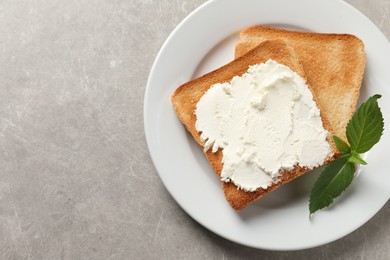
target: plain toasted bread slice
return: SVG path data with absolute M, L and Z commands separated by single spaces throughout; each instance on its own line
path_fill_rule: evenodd
M 255 47 L 260 43 L 266 40 L 281 39 L 285 40 L 287 44 L 294 48 L 301 62 L 309 84 L 316 101 L 322 113 L 331 126 L 334 134 L 346 141 L 346 126 L 352 115 L 355 110 L 356 105 L 359 95 L 366 62 L 363 43 L 360 39 L 353 35 L 347 34 L 326 34 L 294 31 L 262 26 L 254 26 L 245 29 L 240 32 L 240 40 L 236 47 L 235 57 L 239 57 Z
M 203 76 L 181 85 L 172 95 L 172 103 L 178 116 L 187 129 L 198 143 L 203 147 L 204 143 L 200 140 L 200 135 L 195 128 L 196 116 L 194 113 L 197 103 L 206 91 L 214 84 L 228 82 L 235 76 L 240 76 L 246 72 L 249 66 L 265 62 L 269 59 L 272 59 L 287 66 L 303 78 L 306 79 L 303 69 L 298 57 L 292 48 L 290 48 L 283 40 L 273 40 L 271 41 L 265 41 L 249 52 L 224 66 Z M 261 197 L 280 186 L 306 173 L 309 169 L 296 166 L 292 171 L 284 171 L 281 176 L 280 181 L 266 189 L 260 188 L 253 192 L 247 192 L 239 189 L 232 183 L 222 182 L 223 187 L 226 199 L 234 209 L 239 210 L 245 207 L 251 202 Z M 222 151 L 220 148 L 216 153 L 212 153 L 210 148 L 205 154 L 208 160 L 218 176 L 220 177 L 223 165 L 222 162 Z M 324 127 L 330 132 L 332 131 L 328 122 L 322 116 Z M 333 152 L 328 155 L 327 161 L 332 160 Z

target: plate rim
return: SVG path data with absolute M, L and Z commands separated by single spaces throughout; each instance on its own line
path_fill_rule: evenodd
M 254 248 L 278 251 L 297 250 L 306 249 L 316 247 L 335 241 L 351 233 L 362 226 L 381 210 L 388 200 L 389 198 L 385 201 L 381 207 L 380 207 L 370 215 L 364 221 L 360 222 L 353 228 L 340 235 L 328 240 L 299 247 L 289 248 L 277 248 L 279 247 L 272 248 L 245 243 L 233 237 L 229 237 L 210 226 L 193 214 L 191 214 L 185 206 L 181 204 L 167 187 L 165 181 L 157 167 L 155 155 L 152 151 L 151 137 L 148 132 L 149 125 L 147 118 L 149 106 L 147 104 L 147 100 L 150 94 L 152 77 L 155 73 L 160 59 L 165 49 L 169 44 L 171 40 L 184 24 L 203 9 L 216 2 L 221 2 L 224 0 L 209 0 L 202 4 L 185 17 L 174 29 L 169 35 L 159 50 L 153 62 L 146 84 L 143 106 L 144 132 L 149 153 L 156 171 L 168 192 L 179 206 L 192 218 L 204 227 L 216 234 L 224 238 L 239 244 Z M 365 22 L 369 22 L 373 26 L 386 38 L 376 25 L 360 11 L 345 1 L 339 0 L 335 0 L 333 1 L 346 6 L 346 8 L 350 8 L 360 16 L 360 19 L 365 19 Z M 268 2 L 266 0 L 262 2 Z

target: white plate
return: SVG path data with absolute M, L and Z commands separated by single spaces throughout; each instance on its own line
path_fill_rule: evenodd
M 344 236 L 361 226 L 380 210 L 390 197 L 390 175 L 382 165 L 388 160 L 386 156 L 390 141 L 389 131 L 386 131 L 382 139 L 365 158 L 369 164 L 361 169 L 361 173 L 344 195 L 331 207 L 316 213 L 310 221 L 308 207 L 308 193 L 317 174 L 310 174 L 292 182 L 251 205 L 240 213 L 236 213 L 225 200 L 220 183 L 198 146 L 186 131 L 176 116 L 170 102 L 171 93 L 181 84 L 193 78 L 209 71 L 233 59 L 234 45 L 238 38 L 238 31 L 253 24 L 264 24 L 320 32 L 349 33 L 355 34 L 363 40 L 366 46 L 367 64 L 361 95 L 362 100 L 375 93 L 383 94 L 380 103 L 386 122 L 390 122 L 390 72 L 390 47 L 388 41 L 372 22 L 358 11 L 343 1 L 322 0 L 318 1 L 308 0 L 291 1 L 279 0 L 249 0 L 245 1 L 225 0 L 216 0 L 208 2 L 197 9 L 181 22 L 165 42 L 158 55 L 151 70 L 147 84 L 144 103 L 144 116 L 145 132 L 150 153 L 156 168 L 165 186 L 177 202 L 186 212 L 203 226 L 225 238 L 250 247 L 274 250 L 293 250 L 313 247 L 328 243 Z

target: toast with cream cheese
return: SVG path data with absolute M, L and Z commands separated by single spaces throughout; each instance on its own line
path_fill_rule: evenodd
M 242 42 L 238 50 L 237 54 L 241 54 L 233 61 L 205 75 L 190 81 L 182 85 L 175 90 L 171 99 L 175 111 L 179 118 L 198 144 L 204 148 L 205 142 L 201 137 L 201 133 L 197 131 L 196 126 L 197 118 L 195 112 L 198 103 L 204 94 L 215 84 L 229 82 L 236 76 L 240 76 L 247 72 L 249 66 L 264 63 L 270 59 L 286 66 L 303 78 L 307 83 L 307 78 L 299 57 L 292 47 L 287 44 L 284 40 L 277 39 L 275 40 L 265 40 L 255 46 Z M 246 191 L 237 187 L 232 181 L 226 182 L 222 180 L 222 185 L 226 199 L 235 210 L 239 210 L 245 208 L 249 203 L 254 201 L 274 190 L 282 185 L 291 181 L 311 170 L 309 168 L 296 165 L 291 169 L 281 171 L 277 182 L 273 183 L 265 189 L 259 188 L 254 191 Z M 222 160 L 223 156 L 221 147 L 215 153 L 210 148 L 204 153 L 219 178 L 221 178 L 221 173 L 223 168 L 223 164 Z M 325 164 L 333 159 L 336 151 L 329 135 L 326 140 L 330 144 L 331 148 L 328 155 L 318 166 Z M 320 111 L 323 127 L 330 133 L 334 132 L 331 125 Z M 317 96 L 313 94 L 313 99 L 317 103 Z M 314 93 L 309 84 L 310 93 Z M 244 44 L 247 51 L 244 53 Z

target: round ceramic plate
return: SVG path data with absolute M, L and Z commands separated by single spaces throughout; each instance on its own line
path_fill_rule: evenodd
M 280 188 L 238 213 L 233 210 L 225 199 L 220 182 L 206 160 L 201 149 L 187 132 L 177 117 L 170 102 L 171 93 L 182 84 L 232 60 L 234 56 L 234 46 L 238 39 L 238 32 L 245 27 L 258 24 L 316 32 L 347 33 L 355 34 L 364 41 L 367 58 L 367 63 L 360 97 L 361 101 L 376 93 L 383 94 L 379 102 L 385 118 L 385 124 L 390 121 L 390 72 L 390 47 L 388 41 L 373 23 L 357 10 L 341 0 L 322 0 L 318 1 L 306 0 L 289 1 L 281 0 L 215 0 L 202 5 L 179 24 L 166 41 L 159 53 L 151 70 L 147 84 L 144 103 L 144 114 L 145 132 L 150 153 L 156 168 L 166 188 L 185 211 L 203 226 L 225 238 L 250 247 L 274 250 L 293 250 L 314 247 L 336 240 L 350 233 L 368 221 L 388 201 L 390 194 L 390 177 L 385 168 L 387 149 L 390 145 L 389 133 L 386 129 L 381 141 L 364 157 L 369 164 L 359 169 L 360 173 L 353 183 L 334 205 L 317 213 L 309 219 L 308 196 L 313 183 L 318 173 L 308 174 Z

